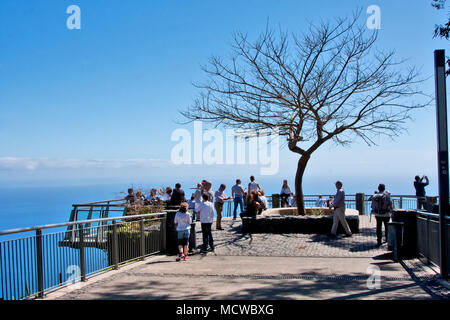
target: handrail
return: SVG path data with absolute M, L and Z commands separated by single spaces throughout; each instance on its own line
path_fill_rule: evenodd
M 148 217 L 165 215 L 165 212 L 159 212 L 161 213 L 143 214 L 139 215 L 125 216 L 109 218 L 92 219 L 88 220 L 70 222 L 54 224 L 45 225 L 25 228 L 5 230 L 6 231 L 0 231 L 0 236 L 5 235 L 33 231 L 43 229 L 47 229 L 52 228 L 68 226 L 89 223 L 105 221 L 126 220 L 135 218 Z

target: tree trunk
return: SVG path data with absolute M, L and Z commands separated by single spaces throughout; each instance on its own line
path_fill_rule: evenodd
M 299 215 L 306 215 L 302 186 L 302 181 L 304 172 L 310 156 L 309 154 L 303 154 L 299 160 L 295 179 L 295 193 L 298 212 Z

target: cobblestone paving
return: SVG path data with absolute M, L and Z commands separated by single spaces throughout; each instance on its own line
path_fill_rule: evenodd
M 387 253 L 387 244 L 385 243 L 378 249 L 376 245 L 375 218 L 366 216 L 360 216 L 360 233 L 355 234 L 351 237 L 347 238 L 341 235 L 334 239 L 331 238 L 326 235 L 308 234 L 242 234 L 241 229 L 241 223 L 240 219 L 234 220 L 227 218 L 222 221 L 223 231 L 216 230 L 213 225 L 213 237 L 216 249 L 215 251 L 216 255 L 231 256 L 238 256 L 242 255 L 253 256 L 293 256 L 316 257 L 372 257 L 385 254 Z M 197 246 L 202 243 L 201 228 L 199 224 L 196 227 L 196 232 Z

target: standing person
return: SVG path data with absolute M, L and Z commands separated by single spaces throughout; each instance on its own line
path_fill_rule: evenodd
M 253 191 L 257 191 L 261 189 L 259 184 L 255 181 L 255 177 L 253 176 L 251 176 L 250 179 L 250 183 L 248 185 L 248 194 L 249 194 Z
M 384 224 L 385 234 L 385 239 L 387 243 L 388 228 L 387 227 L 390 220 L 390 214 L 392 211 L 393 207 L 389 191 L 385 191 L 385 184 L 379 184 L 378 189 L 378 193 L 376 193 L 368 199 L 372 202 L 371 205 L 372 210 L 371 213 L 375 214 L 376 220 L 377 247 L 381 246 L 382 242 L 382 224 Z
M 287 181 L 288 180 L 283 180 L 283 183 L 280 194 L 281 201 L 281 205 L 282 207 L 286 207 L 289 206 L 288 198 L 290 197 L 291 193 L 292 193 Z
M 234 199 L 234 203 L 233 220 L 236 220 L 236 215 L 237 207 L 240 206 L 241 215 L 244 210 L 244 197 L 246 192 L 244 188 L 241 185 L 241 180 L 237 179 L 235 184 L 232 188 L 232 198 Z
M 194 200 L 195 204 L 194 215 L 195 217 L 196 211 L 197 213 L 199 207 L 203 200 L 202 201 L 203 188 L 203 184 L 198 183 L 197 186 L 197 188 L 194 194 Z M 199 218 L 197 214 L 197 218 L 196 221 L 199 221 Z
M 175 186 L 175 188 L 172 193 L 172 195 L 169 202 L 169 205 L 177 206 L 181 204 L 182 202 L 186 202 L 185 195 L 184 191 L 181 188 L 181 184 L 179 183 L 178 182 Z
M 209 244 L 211 251 L 214 251 L 214 244 L 211 229 L 214 217 L 214 209 L 213 204 L 209 200 L 208 194 L 204 193 L 202 196 L 203 201 L 200 205 L 197 212 L 200 218 L 202 234 L 203 242 L 202 252 L 206 252 Z
M 231 198 L 225 195 L 224 190 L 226 189 L 226 185 L 225 184 L 221 184 L 218 190 L 216 191 L 215 196 L 215 208 L 217 213 L 216 222 L 216 229 L 219 230 L 224 230 L 221 226 L 222 213 L 223 209 L 224 201 L 225 201 Z
M 191 220 L 190 215 L 188 211 L 188 204 L 185 202 L 181 203 L 179 211 L 175 214 L 174 222 L 176 226 L 178 243 L 179 253 L 175 261 L 180 261 L 181 259 L 185 261 L 188 259 L 188 241 L 190 234 L 190 228 Z
M 347 237 L 353 236 L 352 235 L 351 231 L 345 218 L 345 193 L 342 187 L 343 185 L 341 181 L 337 181 L 335 184 L 337 191 L 333 201 L 332 206 L 334 210 L 333 217 L 333 223 L 331 231 L 331 236 L 336 238 L 337 229 L 340 222 L 344 228 Z
M 414 186 L 416 191 L 417 203 L 417 209 L 425 209 L 426 203 L 426 197 L 425 186 L 429 185 L 429 181 L 427 176 L 422 176 L 422 178 L 418 177 L 420 176 L 415 176 Z M 425 179 L 425 182 L 422 181 Z
M 214 192 L 212 190 L 212 183 L 209 181 L 205 181 L 203 192 L 207 194 L 209 199 L 209 202 L 214 203 Z

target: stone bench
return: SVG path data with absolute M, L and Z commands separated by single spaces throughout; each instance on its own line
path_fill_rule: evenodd
M 299 215 L 291 215 L 297 208 L 278 208 L 267 210 L 260 215 L 253 218 L 251 217 L 242 217 L 242 233 L 294 233 L 317 234 L 329 234 L 333 223 L 332 209 L 324 208 L 319 209 L 325 209 L 328 215 L 307 215 L 303 216 Z M 359 233 L 359 218 L 358 211 L 353 209 L 346 209 L 346 220 L 352 233 Z M 338 233 L 345 233 L 340 223 L 337 232 Z M 320 208 L 312 208 L 316 209 Z

